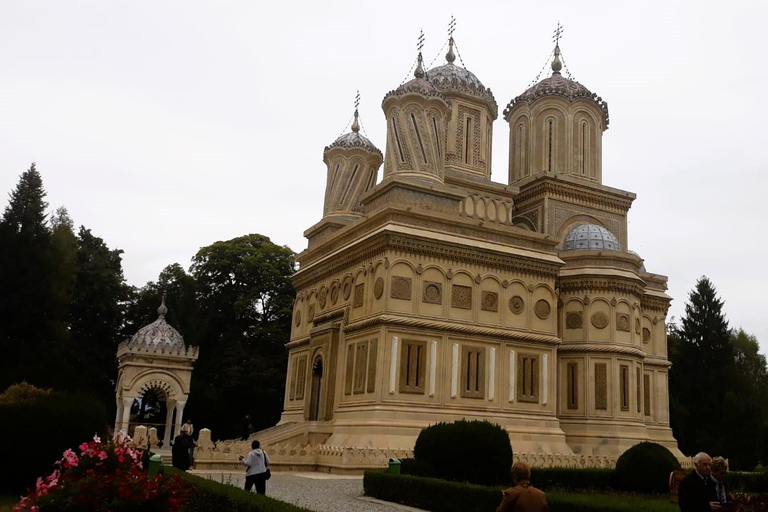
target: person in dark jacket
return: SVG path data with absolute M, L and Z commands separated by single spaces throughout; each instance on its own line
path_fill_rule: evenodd
M 522 461 L 514 462 L 511 470 L 514 487 L 502 491 L 503 499 L 496 512 L 549 512 L 548 506 L 544 492 L 531 486 L 530 479 L 531 474 L 529 466 Z
M 172 454 L 172 463 L 174 467 L 185 471 L 189 469 L 190 465 L 189 453 L 188 446 L 183 435 L 178 435 L 173 439 Z
M 695 469 L 680 482 L 679 491 L 679 498 L 678 502 L 681 512 L 708 512 L 712 510 L 721 510 L 722 508 L 718 500 L 716 492 L 715 483 L 710 479 L 712 458 L 707 454 L 700 451 L 693 459 Z

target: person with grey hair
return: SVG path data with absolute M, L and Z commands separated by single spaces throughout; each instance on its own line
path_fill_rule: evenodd
M 715 485 L 717 498 L 721 505 L 726 506 L 730 504 L 730 501 L 728 497 L 729 491 L 729 486 L 727 477 L 728 467 L 727 461 L 722 457 L 715 457 L 712 459 L 711 470 L 711 478 Z
M 722 508 L 717 497 L 715 484 L 711 479 L 711 466 L 712 460 L 710 456 L 703 452 L 699 452 L 693 459 L 695 469 L 680 482 L 679 491 L 679 500 L 678 502 L 681 512 L 708 512 L 712 510 L 721 510 Z

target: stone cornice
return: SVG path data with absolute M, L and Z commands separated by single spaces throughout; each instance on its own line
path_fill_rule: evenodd
M 643 295 L 641 299 L 641 305 L 642 309 L 646 311 L 651 310 L 660 312 L 666 315 L 669 308 L 671 299 L 666 299 L 659 297 L 655 296 Z
M 560 339 L 553 335 L 539 334 L 527 331 L 520 331 L 510 328 L 502 328 L 486 327 L 473 324 L 465 324 L 454 322 L 439 321 L 430 319 L 392 315 L 385 314 L 355 322 L 346 326 L 344 330 L 348 333 L 383 325 L 424 329 L 428 329 L 473 335 L 510 339 L 529 342 L 536 342 L 557 345 L 561 343 Z
M 531 182 L 520 186 L 520 192 L 515 200 L 518 207 L 523 208 L 528 204 L 546 197 L 563 200 L 570 203 L 582 205 L 623 214 L 629 210 L 636 195 L 632 193 L 600 185 L 583 183 L 573 183 L 557 175 L 551 174 L 543 174 Z
M 519 193 L 519 187 L 512 185 L 506 185 L 490 181 L 475 181 L 464 179 L 460 176 L 452 176 L 446 175 L 445 181 L 447 185 L 471 192 L 494 195 L 513 201 Z
M 286 344 L 286 347 L 290 349 L 300 347 L 305 345 L 309 345 L 310 341 L 310 336 L 305 336 L 307 337 L 300 338 L 296 340 L 291 341 Z
M 665 358 L 663 358 L 656 356 L 647 356 L 643 362 L 644 366 L 664 367 L 668 368 L 672 366 L 671 362 Z
M 643 350 L 633 345 L 600 344 L 598 343 L 563 343 L 558 348 L 558 353 L 605 353 L 626 355 L 645 358 L 646 354 Z
M 576 293 L 598 291 L 604 291 L 631 294 L 642 298 L 644 291 L 644 287 L 641 282 L 625 279 L 613 277 L 600 277 L 585 275 L 587 276 L 561 277 L 558 280 L 558 287 L 561 293 Z

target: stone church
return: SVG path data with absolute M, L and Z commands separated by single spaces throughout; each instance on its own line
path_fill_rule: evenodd
M 671 298 L 665 293 L 667 277 L 646 271 L 641 258 L 627 248 L 627 215 L 636 195 L 602 184 L 602 138 L 609 125 L 608 103 L 584 86 L 563 76 L 559 45 L 555 49 L 550 75 L 511 100 L 501 114 L 509 128 L 508 185 L 490 181 L 494 121 L 499 117 L 495 96 L 473 73 L 456 63 L 452 37 L 444 65 L 425 70 L 420 53 L 413 79 L 386 94 L 382 106 L 388 129 L 383 153 L 361 133 L 356 110 L 352 129 L 323 150 L 327 173 L 323 217 L 305 232 L 309 247 L 299 255 L 284 409 L 280 425 L 263 434 L 274 442 L 300 438 L 313 446 L 411 450 L 420 429 L 434 423 L 462 419 L 489 420 L 507 429 L 515 453 L 614 457 L 644 439 L 663 444 L 682 457 L 669 425 L 666 315 Z M 377 183 L 377 172 L 383 164 L 383 180 Z

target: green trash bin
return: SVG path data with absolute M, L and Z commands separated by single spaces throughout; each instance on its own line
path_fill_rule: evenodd
M 400 474 L 401 472 L 401 462 L 398 458 L 394 458 L 389 459 L 389 460 L 387 472 L 393 474 Z
M 153 477 L 158 474 L 162 465 L 162 458 L 160 454 L 155 454 L 150 456 L 149 460 L 148 471 L 148 476 Z

